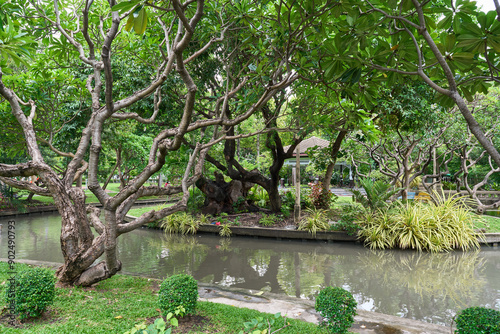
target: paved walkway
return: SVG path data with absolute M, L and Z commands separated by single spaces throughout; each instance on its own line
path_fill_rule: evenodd
M 314 309 L 314 302 L 309 300 L 300 299 L 266 292 L 232 288 L 224 289 L 204 284 L 200 284 L 199 290 L 200 300 L 226 304 L 232 306 L 249 308 L 263 312 L 274 314 L 280 312 L 288 318 L 298 319 L 318 324 L 321 320 L 320 316 Z M 358 315 L 355 318 L 355 323 L 351 329 L 351 332 L 362 334 L 449 334 L 451 328 L 447 327 L 389 315 L 361 310 L 357 310 Z
M 338 196 L 351 196 L 353 195 L 349 188 L 331 188 L 330 191 L 334 194 Z

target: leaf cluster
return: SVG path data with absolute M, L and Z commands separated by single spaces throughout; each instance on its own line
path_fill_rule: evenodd
M 198 296 L 198 285 L 196 280 L 192 276 L 184 274 L 177 274 L 179 275 L 174 275 L 164 280 L 160 286 L 158 301 L 159 307 L 164 314 L 173 313 L 181 306 L 185 309 L 185 314 L 189 315 L 195 313 Z
M 332 286 L 322 289 L 316 298 L 315 306 L 315 310 L 319 312 L 326 320 L 321 324 L 326 327 L 331 333 L 346 334 L 354 322 L 354 317 L 356 314 L 356 309 L 357 303 L 350 292 L 340 287 L 330 287 Z
M 462 310 L 455 319 L 457 329 L 454 332 L 458 334 L 493 333 L 500 333 L 500 311 L 483 307 L 473 307 Z
M 55 277 L 53 272 L 44 268 L 37 267 L 19 272 L 15 275 L 14 281 L 8 280 L 6 292 L 6 298 L 7 304 L 11 304 L 15 305 L 15 312 L 19 315 L 20 319 L 33 318 L 41 316 L 48 306 L 52 305 L 55 297 Z M 14 296 L 9 294 L 10 291 L 15 291 Z

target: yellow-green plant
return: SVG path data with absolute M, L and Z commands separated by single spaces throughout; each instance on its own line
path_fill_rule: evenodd
M 398 248 L 407 248 L 435 252 L 448 251 L 458 247 L 465 250 L 479 247 L 478 236 L 473 229 L 475 217 L 469 208 L 464 204 L 465 198 L 455 195 L 447 198 L 434 193 L 432 197 L 433 201 L 429 203 L 416 202 L 397 205 L 390 210 L 382 210 L 365 214 L 365 222 L 359 236 L 373 249 Z
M 219 232 L 220 236 L 225 237 L 230 237 L 232 233 L 232 232 L 229 226 L 225 224 L 220 226 L 220 230 Z
M 199 216 L 198 214 L 198 219 L 197 219 L 200 224 L 210 224 L 210 220 L 209 216 L 204 214 L 200 214 Z
M 161 224 L 161 228 L 165 229 L 165 232 L 170 234 L 173 233 L 191 234 L 195 234 L 199 227 L 199 221 L 197 220 L 191 215 L 185 212 L 181 212 L 168 216 Z
M 317 231 L 324 231 L 329 229 L 330 225 L 327 220 L 328 220 L 325 210 L 310 208 L 305 210 L 307 216 L 299 222 L 298 230 L 305 230 L 309 232 L 314 236 L 316 235 Z

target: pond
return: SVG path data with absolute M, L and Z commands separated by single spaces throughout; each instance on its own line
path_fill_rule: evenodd
M 500 309 L 500 252 L 499 248 L 483 247 L 480 251 L 433 254 L 397 250 L 385 251 L 372 251 L 358 244 L 305 241 L 293 241 L 236 237 L 227 239 L 212 235 L 178 236 L 166 236 L 159 230 L 140 229 L 120 237 L 118 243 L 120 259 L 123 263 L 123 273 L 159 278 L 179 273 L 188 273 L 201 282 L 224 286 L 266 291 L 313 300 L 320 289 L 328 285 L 341 286 L 353 293 L 361 309 L 399 316 L 448 326 L 456 312 L 469 306 L 483 306 Z M 63 262 L 59 244 L 60 220 L 56 214 L 16 217 L 16 258 L 54 262 Z M 7 235 L 5 228 L 0 239 L 1 257 L 6 257 Z M 7 218 L 0 222 L 7 227 Z

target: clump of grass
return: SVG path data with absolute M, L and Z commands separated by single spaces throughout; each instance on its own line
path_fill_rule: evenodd
M 365 222 L 359 236 L 372 248 L 384 249 L 389 248 L 415 249 L 420 251 L 425 250 L 433 252 L 449 251 L 455 248 L 460 248 L 466 250 L 473 248 L 479 248 L 478 236 L 474 231 L 474 222 L 477 218 L 464 203 L 464 197 L 452 196 L 448 198 L 434 194 L 433 199 L 430 203 L 415 202 L 395 205 L 391 210 L 380 210 L 373 212 L 368 212 L 365 216 Z
M 161 224 L 161 228 L 163 228 L 166 233 L 174 233 L 191 234 L 195 234 L 199 227 L 199 221 L 195 219 L 192 215 L 185 212 L 178 212 L 167 217 Z
M 329 225 L 328 220 L 325 210 L 310 208 L 305 210 L 307 217 L 301 220 L 298 227 L 298 230 L 304 230 L 310 232 L 314 237 L 318 231 L 327 231 L 330 227 L 330 223 Z

